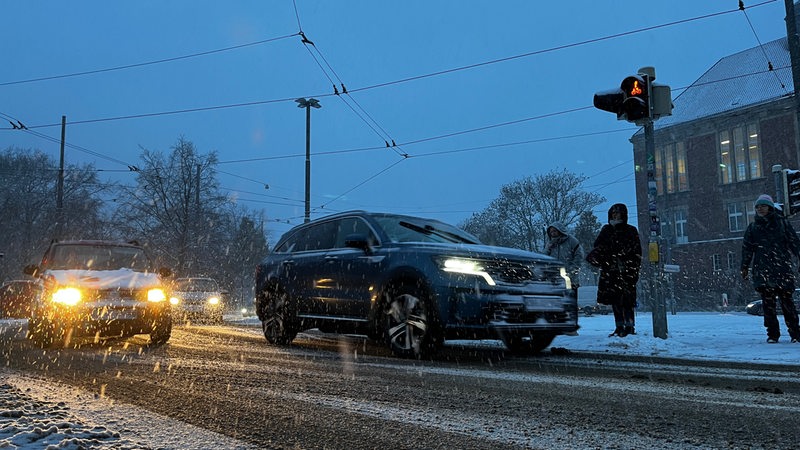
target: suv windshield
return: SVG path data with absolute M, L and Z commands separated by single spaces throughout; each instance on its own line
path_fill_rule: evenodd
M 214 280 L 208 279 L 192 279 L 190 280 L 176 280 L 175 286 L 175 290 L 181 292 L 211 292 L 219 290 L 217 284 Z
M 54 247 L 46 263 L 49 269 L 58 270 L 116 270 L 126 268 L 141 271 L 148 269 L 149 262 L 143 250 L 139 248 L 126 246 L 96 245 L 59 245 Z
M 429 221 L 393 216 L 374 217 L 386 233 L 393 242 L 434 242 L 457 243 L 479 244 L 480 242 L 474 237 L 460 229 L 441 222 Z

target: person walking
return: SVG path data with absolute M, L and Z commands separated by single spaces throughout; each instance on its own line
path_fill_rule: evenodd
M 572 289 L 577 290 L 579 286 L 579 275 L 581 266 L 584 260 L 584 251 L 578 239 L 569 233 L 566 227 L 560 222 L 554 222 L 547 227 L 547 233 L 549 240 L 545 253 L 565 263 L 565 268 L 572 284 Z
M 598 284 L 597 303 L 612 306 L 615 322 L 615 329 L 609 336 L 625 337 L 630 334 L 635 334 L 635 307 L 637 303 L 637 294 L 636 285 L 638 281 L 642 259 L 642 248 L 637 228 L 627 223 L 628 219 L 627 207 L 623 204 L 618 203 L 611 206 L 608 212 L 608 223 L 602 227 L 594 243 L 594 247 L 587 256 L 587 261 L 592 265 L 600 268 L 600 275 Z
M 780 337 L 780 328 L 776 313 L 776 298 L 779 299 L 785 322 L 792 342 L 797 343 L 800 339 L 800 327 L 798 323 L 798 313 L 793 302 L 792 296 L 795 289 L 795 278 L 792 254 L 800 260 L 800 239 L 787 219 L 776 211 L 772 198 L 764 193 L 755 202 L 755 220 L 748 225 L 743 238 L 741 270 L 742 278 L 746 280 L 752 269 L 752 281 L 754 288 L 761 296 L 768 343 L 777 343 Z

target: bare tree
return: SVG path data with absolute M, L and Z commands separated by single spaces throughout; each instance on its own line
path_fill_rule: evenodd
M 215 256 L 224 250 L 224 212 L 228 204 L 226 197 L 219 191 L 215 167 L 217 160 L 215 153 L 200 155 L 191 141 L 180 138 L 167 155 L 145 149 L 142 153 L 143 166 L 137 173 L 136 187 L 124 189 L 122 207 L 118 209 L 119 224 L 132 236 L 146 236 L 152 251 L 179 274 L 190 274 L 203 273 L 216 266 Z
M 532 251 L 543 249 L 546 242 L 546 226 L 555 221 L 563 222 L 568 227 L 576 222 L 582 213 L 590 210 L 605 200 L 601 195 L 584 191 L 581 186 L 586 177 L 572 173 L 564 169 L 533 177 L 528 177 L 503 186 L 499 197 L 492 202 L 487 209 L 467 220 L 462 227 L 487 242 L 492 242 Z
M 97 181 L 97 174 L 92 165 L 66 165 L 65 170 L 61 235 L 56 237 L 57 223 L 59 216 L 57 209 L 56 189 L 58 173 L 58 165 L 56 161 L 39 150 L 26 150 L 15 148 L 8 148 L 0 154 L 0 209 L 3 213 L 3 219 L 0 223 L 0 249 L 5 255 L 0 261 L 0 276 L 4 279 L 21 277 L 21 269 L 23 265 L 37 260 L 50 240 L 57 238 L 98 238 L 106 233 L 107 225 L 101 213 L 102 205 L 99 194 L 107 188 Z

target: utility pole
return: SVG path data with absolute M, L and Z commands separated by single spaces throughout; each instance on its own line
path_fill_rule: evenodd
M 798 138 L 798 132 L 800 132 L 800 37 L 798 37 L 797 22 L 794 0 L 785 0 L 787 38 L 792 70 L 796 119 L 796 127 L 795 140 L 797 143 L 797 150 L 800 151 L 800 138 Z
M 304 222 L 310 222 L 310 175 L 311 171 L 310 148 L 310 107 L 321 108 L 318 100 L 313 98 L 306 99 L 304 98 L 299 98 L 295 100 L 298 104 L 298 108 L 306 108 L 306 149 L 305 172 L 305 213 Z
M 56 209 L 57 217 L 56 238 L 61 239 L 64 227 L 63 195 L 65 155 L 65 136 L 66 116 L 62 116 L 61 136 L 60 149 L 60 162 L 57 183 L 57 202 Z

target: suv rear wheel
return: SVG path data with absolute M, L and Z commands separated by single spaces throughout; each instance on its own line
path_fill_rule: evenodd
M 406 282 L 388 289 L 386 296 L 386 301 L 384 309 L 384 332 L 387 343 L 393 354 L 403 357 L 425 358 L 434 353 L 440 344 L 441 339 L 435 326 L 434 318 L 428 300 L 420 288 Z
M 281 291 L 266 293 L 266 301 L 262 324 L 263 333 L 267 341 L 272 344 L 279 345 L 288 345 L 293 341 L 298 332 L 297 321 L 290 304 L 290 300 L 287 294 Z

